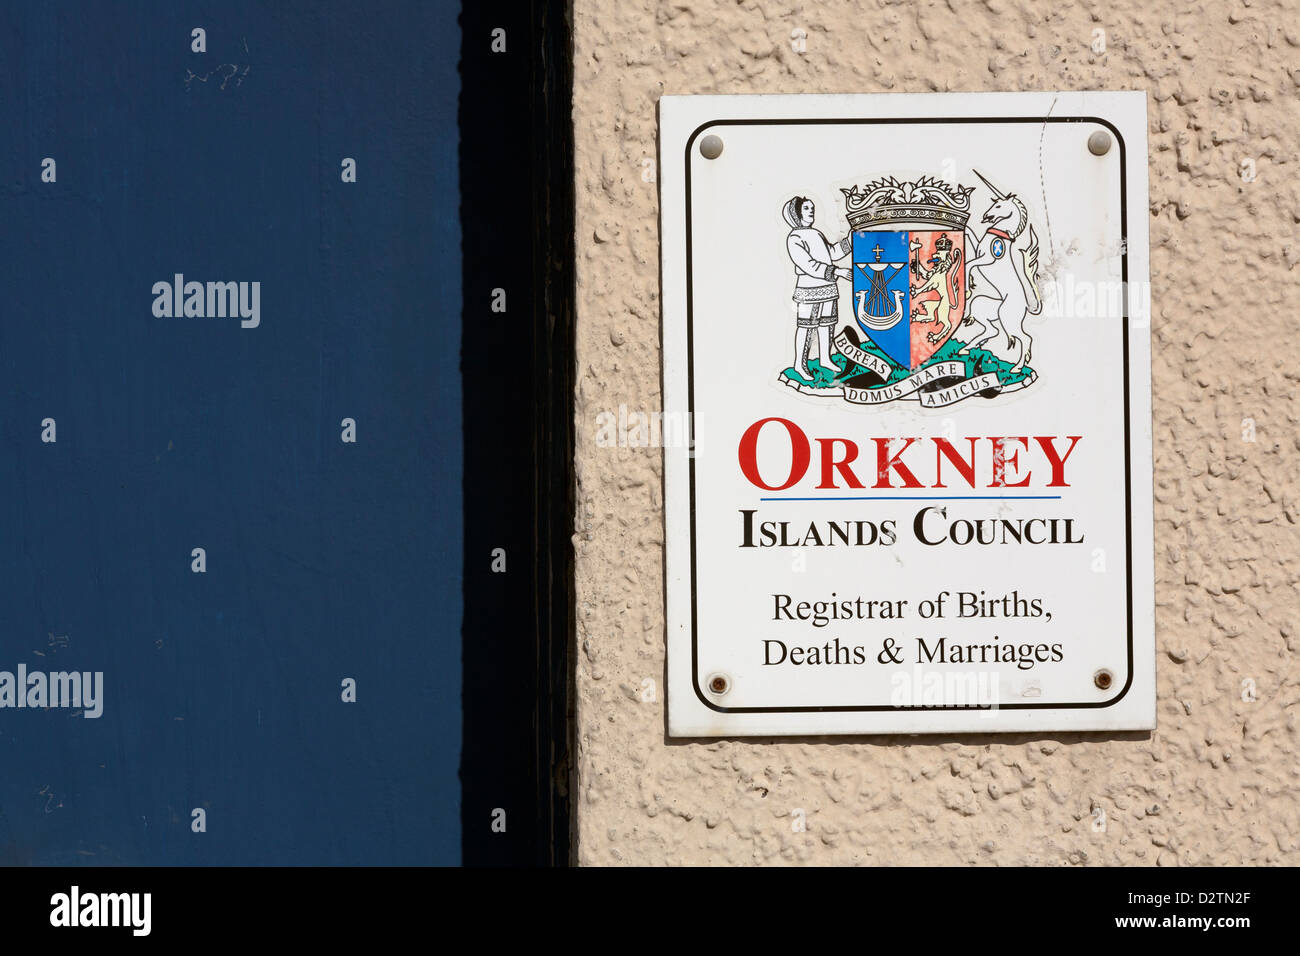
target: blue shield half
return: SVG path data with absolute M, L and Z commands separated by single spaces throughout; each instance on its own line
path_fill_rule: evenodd
M 853 300 L 856 321 L 860 329 L 891 359 L 904 368 L 911 369 L 910 327 L 909 232 L 868 231 L 853 233 Z

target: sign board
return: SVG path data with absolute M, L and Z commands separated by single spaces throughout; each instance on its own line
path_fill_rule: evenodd
M 665 448 L 669 726 L 671 736 L 1127 730 L 1155 727 L 1152 488 L 1145 93 L 1086 93 L 665 97 L 659 102 L 665 417 L 689 422 L 693 439 Z

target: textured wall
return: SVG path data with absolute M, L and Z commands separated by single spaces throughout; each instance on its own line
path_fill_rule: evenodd
M 1300 862 L 1300 666 L 1300 603 L 1297 592 L 1297 384 L 1300 356 L 1293 334 L 1300 199 L 1293 172 L 1300 140 L 1300 2 L 1098 2 L 1063 7 L 1023 1 L 787 4 L 773 0 L 574 0 L 578 304 L 577 405 L 577 858 L 583 863 L 1235 864 Z M 907 92 L 1044 89 L 1146 89 L 1149 94 L 1155 484 L 1158 730 L 1154 734 L 672 741 L 665 739 L 661 451 L 599 446 L 598 414 L 660 409 L 658 204 L 645 159 L 657 156 L 656 100 L 663 93 Z M 805 833 L 791 827 L 795 807 L 808 815 Z M 793 51 L 792 31 L 806 34 L 804 53 Z M 1091 49 L 1103 29 L 1105 53 Z

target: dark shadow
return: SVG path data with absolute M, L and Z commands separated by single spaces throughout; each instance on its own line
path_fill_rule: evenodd
M 509 1 L 495 5 L 467 4 L 462 11 L 460 127 L 463 329 L 461 360 L 465 452 L 462 794 L 462 857 L 466 865 L 566 865 L 569 859 L 570 644 L 573 600 L 571 532 L 573 517 L 573 172 L 571 118 L 571 55 L 566 3 Z M 491 50 L 495 29 L 505 29 L 505 53 Z M 496 289 L 504 290 L 506 310 L 492 309 Z

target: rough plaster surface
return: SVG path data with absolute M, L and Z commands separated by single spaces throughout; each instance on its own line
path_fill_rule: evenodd
M 1055 4 L 1022 2 L 790 3 L 773 0 L 574 0 L 578 299 L 577 399 L 577 858 L 583 864 L 1295 864 L 1300 861 L 1300 604 L 1297 593 L 1297 412 L 1300 189 L 1295 180 L 1300 136 L 1300 4 L 1293 0 Z M 660 409 L 660 348 L 657 186 L 643 180 L 644 159 L 657 157 L 656 98 L 665 93 L 1145 89 L 1149 92 L 1153 311 L 1158 728 L 1155 733 L 668 742 L 665 737 L 661 452 L 598 446 L 596 416 L 603 411 Z M 794 30 L 806 32 L 806 53 L 791 50 Z M 1106 53 L 1091 52 L 1097 28 L 1105 31 Z M 1253 419 L 1257 441 L 1243 441 L 1243 419 Z M 792 827 L 794 809 L 806 812 L 806 832 Z M 1240 174 L 1246 159 L 1256 164 L 1253 182 Z

